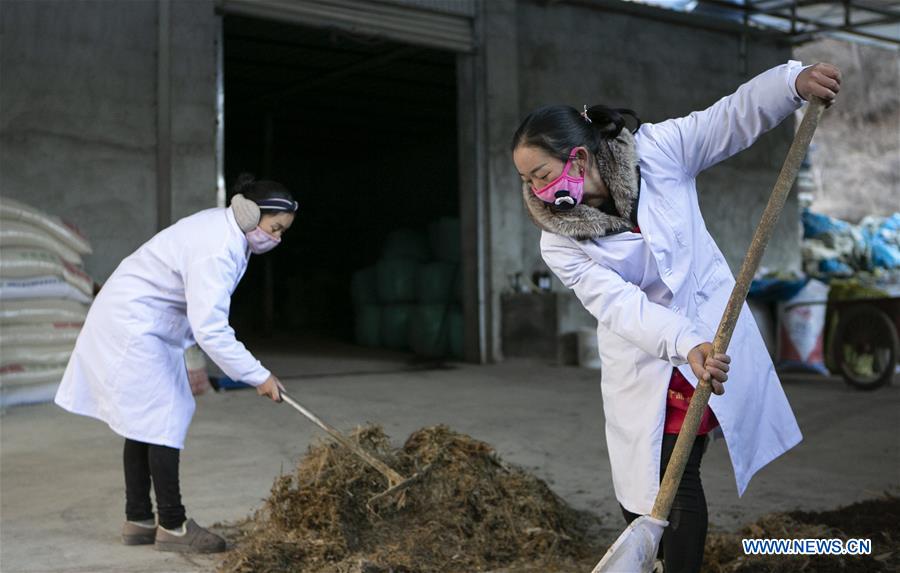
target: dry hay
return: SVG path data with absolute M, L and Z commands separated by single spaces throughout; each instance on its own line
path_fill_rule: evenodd
M 900 498 L 888 495 L 884 498 L 865 501 L 832 511 L 776 513 L 767 515 L 735 534 L 711 534 L 707 537 L 703 573 L 784 573 L 801 571 L 812 573 L 868 573 L 900 571 Z M 831 555 L 803 556 L 769 555 L 744 556 L 741 538 L 776 539 L 872 539 L 872 554 L 865 556 L 835 556 Z
M 256 514 L 233 530 L 236 547 L 225 555 L 219 570 L 228 573 L 437 573 L 454 573 L 488 571 L 519 565 L 546 573 L 570 568 L 576 559 L 594 560 L 603 551 L 588 541 L 599 526 L 599 519 L 571 508 L 537 478 L 500 460 L 489 445 L 439 425 L 415 431 L 401 448 L 392 448 L 386 435 L 377 426 L 357 430 L 353 438 L 406 477 L 428 466 L 428 471 L 406 491 L 402 506 L 393 495 L 370 504 L 369 499 L 385 490 L 386 479 L 345 449 L 330 442 L 313 445 L 292 474 L 278 477 L 265 504 Z

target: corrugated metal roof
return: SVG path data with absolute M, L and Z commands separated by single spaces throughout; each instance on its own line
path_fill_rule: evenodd
M 476 0 L 373 0 L 379 2 L 404 6 L 410 6 L 443 13 L 472 17 L 476 16 Z
M 297 24 L 321 28 L 338 29 L 359 35 L 390 39 L 394 41 L 462 52 L 471 52 L 475 45 L 473 18 L 475 11 L 475 0 L 224 0 L 217 0 L 217 5 L 223 13 Z

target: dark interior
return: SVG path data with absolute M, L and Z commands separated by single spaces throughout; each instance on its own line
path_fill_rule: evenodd
M 231 318 L 237 328 L 254 335 L 309 335 L 351 341 L 354 311 L 350 296 L 350 282 L 353 272 L 376 261 L 387 233 L 400 228 L 425 229 L 428 223 L 442 216 L 458 216 L 456 93 L 455 59 L 452 53 L 410 46 L 333 30 L 317 29 L 227 15 L 224 22 L 225 163 L 226 184 L 230 186 L 241 171 L 285 183 L 300 203 L 298 216 L 279 247 L 265 255 L 252 257 L 246 274 L 234 295 Z

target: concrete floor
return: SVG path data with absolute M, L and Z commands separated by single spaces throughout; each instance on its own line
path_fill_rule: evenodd
M 303 376 L 286 380 L 286 386 L 301 402 L 345 430 L 365 421 L 378 421 L 398 442 L 420 426 L 444 423 L 493 444 L 504 459 L 535 471 L 572 505 L 606 516 L 611 539 L 623 526 L 613 494 L 605 448 L 599 382 L 596 372 L 522 362 L 480 367 L 466 365 L 444 370 L 409 371 L 401 356 L 348 358 L 326 353 L 290 358 L 283 350 L 262 359 L 280 373 Z M 100 422 L 66 413 L 51 404 L 10 409 L 0 419 L 0 568 L 4 572 L 188 572 L 213 570 L 216 559 L 156 553 L 151 547 L 123 547 L 117 539 L 124 503 L 121 463 L 121 440 Z M 713 529 L 731 529 L 766 512 L 798 508 L 818 511 L 900 489 L 900 387 L 896 385 L 873 393 L 856 392 L 836 380 L 806 377 L 786 380 L 785 387 L 807 439 L 798 447 L 760 472 L 742 499 L 738 499 L 724 443 L 713 443 L 703 464 L 703 475 Z M 276 405 L 247 390 L 201 396 L 182 460 L 182 489 L 189 514 L 202 524 L 242 518 L 262 503 L 276 474 L 289 471 L 319 432 L 287 405 Z

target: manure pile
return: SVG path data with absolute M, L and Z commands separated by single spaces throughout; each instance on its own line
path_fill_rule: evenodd
M 775 513 L 764 516 L 735 534 L 709 534 L 706 544 L 703 573 L 790 573 L 794 572 L 823 573 L 861 573 L 900 572 L 900 498 L 889 495 L 883 498 L 864 501 L 831 511 Z M 872 555 L 768 555 L 744 556 L 741 538 L 778 539 L 871 539 Z
M 465 573 L 488 571 L 573 571 L 591 567 L 606 549 L 590 543 L 598 538 L 599 519 L 569 507 L 544 482 L 521 469 L 502 462 L 489 445 L 439 425 L 414 432 L 401 448 L 392 448 L 385 433 L 378 427 L 361 428 L 352 437 L 407 478 L 425 467 L 429 469 L 400 496 L 394 494 L 369 502 L 387 487 L 384 478 L 345 449 L 328 441 L 311 447 L 292 474 L 278 477 L 264 506 L 228 535 L 236 546 L 224 556 L 219 570 L 224 573 Z

